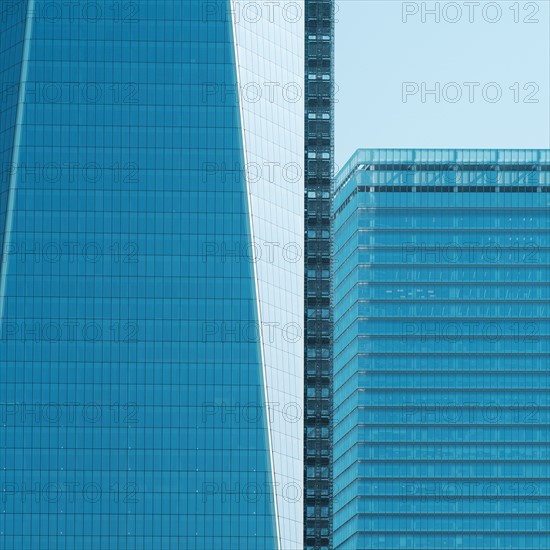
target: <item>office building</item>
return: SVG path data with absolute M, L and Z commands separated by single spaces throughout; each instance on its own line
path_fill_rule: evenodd
M 304 547 L 308 550 L 327 550 L 331 547 L 330 536 L 331 531 L 332 427 L 332 312 L 330 288 L 331 266 L 331 194 L 334 169 L 334 16 L 335 8 L 333 0 L 306 0 L 305 21 L 305 65 L 306 85 L 305 112 L 305 226 L 305 357 L 304 394 L 305 408 L 304 431 Z
M 334 549 L 541 549 L 550 547 L 550 451 L 549 442 L 550 286 L 550 150 L 397 150 L 358 150 L 336 177 L 334 201 L 335 276 L 334 281 Z
M 76 2 L 31 0 L 11 0 L 0 7 L 2 97 L 0 115 L 0 236 L 2 247 L 0 282 L 0 481 L 3 490 L 0 547 L 14 549 L 298 549 L 303 548 L 303 272 L 303 111 L 304 22 L 302 2 L 281 2 L 253 13 L 247 3 L 232 1 L 160 0 Z

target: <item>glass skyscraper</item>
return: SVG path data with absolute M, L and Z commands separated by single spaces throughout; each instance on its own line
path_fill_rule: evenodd
M 303 2 L 281 2 L 255 10 L 237 1 L 162 0 L 71 2 L 60 0 L 8 0 L 0 5 L 0 248 L 0 483 L 2 487 L 0 546 L 7 549 L 302 549 L 303 404 L 303 95 L 304 37 Z
M 331 505 L 332 451 L 332 337 L 331 272 L 332 243 L 331 234 L 331 196 L 334 168 L 334 0 L 306 0 L 305 21 L 305 74 L 306 78 L 305 111 L 305 280 L 304 379 L 304 549 L 309 550 L 328 550 L 331 546 L 330 540 L 332 509 Z
M 358 150 L 336 177 L 333 209 L 335 254 L 334 465 L 334 549 L 550 549 L 550 308 L 550 150 Z

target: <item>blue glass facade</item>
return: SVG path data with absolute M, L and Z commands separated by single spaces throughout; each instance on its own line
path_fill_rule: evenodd
M 335 273 L 334 448 L 334 548 L 425 549 L 546 549 L 550 547 L 550 448 L 549 443 L 550 285 L 550 150 L 358 150 L 336 178 L 334 206 Z
M 0 122 L 0 240 L 2 244 L 0 300 L 0 482 L 4 493 L 0 521 L 0 547 L 8 549 L 258 549 L 280 548 L 277 506 L 267 406 L 266 370 L 259 318 L 257 268 L 248 251 L 253 242 L 243 129 L 231 2 L 162 0 L 74 2 L 21 0 L 2 4 L 1 12 L 0 72 L 2 79 Z M 301 534 L 301 503 L 295 516 L 287 509 L 285 522 L 296 520 Z M 296 356 L 296 372 L 301 371 L 302 356 Z M 295 263 L 296 272 L 302 277 L 303 265 Z

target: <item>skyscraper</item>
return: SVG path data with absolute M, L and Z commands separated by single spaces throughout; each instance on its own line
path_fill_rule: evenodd
M 334 204 L 335 269 L 334 452 L 334 548 L 477 549 L 481 548 L 538 549 L 550 547 L 549 425 L 550 295 L 550 150 L 358 150 L 336 177 Z
M 270 6 L 230 1 L 162 0 L 73 2 L 32 0 L 11 0 L 0 7 L 2 98 L 0 114 L 0 237 L 2 245 L 0 284 L 0 481 L 3 491 L 0 538 L 2 548 L 281 549 L 302 548 L 303 277 L 303 2 L 283 2 Z
M 306 550 L 327 550 L 331 545 L 330 540 L 332 509 L 331 505 L 332 453 L 331 437 L 332 429 L 332 312 L 330 288 L 332 244 L 331 235 L 331 194 L 334 166 L 334 0 L 306 0 L 305 21 L 306 48 L 305 55 L 306 92 L 305 107 L 305 222 L 306 226 L 305 237 L 305 369 L 304 476 L 304 540 Z

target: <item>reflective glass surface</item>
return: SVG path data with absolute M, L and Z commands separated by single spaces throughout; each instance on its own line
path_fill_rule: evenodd
M 0 537 L 1 548 L 111 549 L 276 549 L 279 523 L 293 548 L 301 546 L 301 506 L 291 488 L 300 484 L 302 345 L 292 337 L 275 339 L 270 363 L 266 366 L 261 323 L 292 323 L 303 316 L 302 256 L 257 274 L 252 217 L 239 79 L 247 63 L 237 65 L 232 3 L 168 0 L 74 2 L 30 0 L 2 3 L 0 23 L 1 122 L 0 237 L 3 241 L 0 288 L 0 481 L 3 491 Z M 259 195 L 258 222 L 279 227 L 280 246 L 301 243 L 303 201 L 300 178 L 293 180 L 293 192 L 266 181 Z M 302 106 L 298 101 L 291 112 L 285 103 L 277 113 L 293 138 L 284 142 L 301 161 Z M 283 61 L 266 51 L 259 71 L 270 83 Z M 268 399 L 295 406 L 285 410 L 286 423 L 268 417 Z M 292 40 L 269 26 L 272 43 L 300 44 L 299 21 Z M 278 506 L 284 519 L 276 521 L 275 485 L 286 482 L 287 500 Z M 274 162 L 277 155 L 258 144 L 256 158 Z M 259 306 L 259 292 L 267 308 L 279 305 L 279 316 L 274 319 Z M 265 392 L 268 366 L 272 372 L 273 396 Z M 299 46 L 291 56 L 294 67 L 302 64 Z M 271 144 L 286 140 L 284 131 L 269 138 Z M 274 462 L 285 473 L 274 477 Z M 270 204 L 270 190 L 280 192 Z
M 550 547 L 549 385 L 550 323 L 548 304 L 550 281 L 550 151 L 492 150 L 359 150 L 337 177 L 334 203 L 335 273 L 334 548 L 543 549 Z

